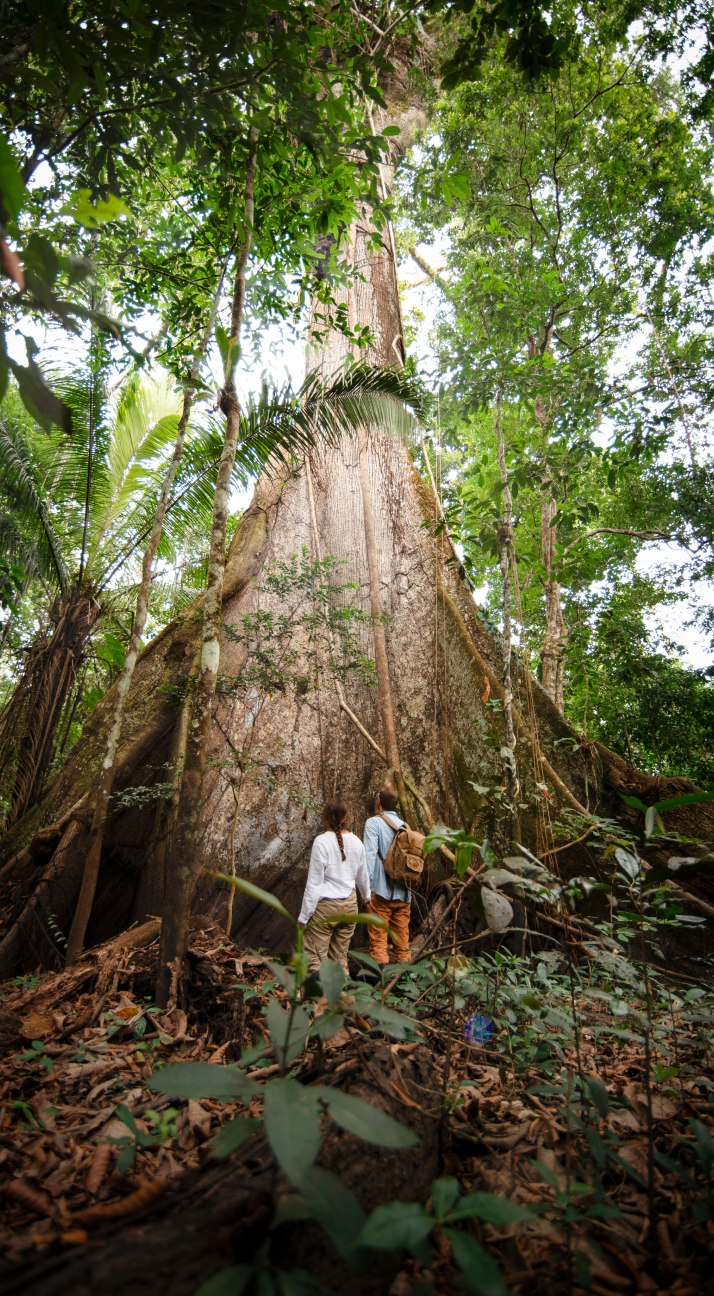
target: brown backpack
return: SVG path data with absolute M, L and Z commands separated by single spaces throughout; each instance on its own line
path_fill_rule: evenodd
M 412 888 L 421 885 L 424 864 L 423 857 L 423 847 L 425 836 L 405 826 L 396 829 L 383 813 L 378 816 L 383 819 L 395 833 L 393 840 L 383 861 L 385 873 L 394 883 L 400 883 Z

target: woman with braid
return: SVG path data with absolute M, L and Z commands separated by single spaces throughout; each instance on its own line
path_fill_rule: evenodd
M 302 947 L 309 957 L 309 972 L 318 972 L 324 958 L 339 962 L 347 974 L 347 952 L 356 924 L 331 924 L 323 920 L 339 914 L 358 914 L 356 884 L 366 904 L 370 898 L 370 887 L 364 848 L 361 841 L 348 829 L 351 814 L 342 798 L 335 797 L 325 805 L 323 816 L 326 831 L 317 836 L 313 844 L 308 876 L 298 923 L 306 929 Z

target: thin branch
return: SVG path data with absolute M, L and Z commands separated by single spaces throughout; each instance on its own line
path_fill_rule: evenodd
M 617 528 L 603 527 L 588 531 L 579 537 L 564 549 L 563 556 L 581 542 L 599 534 L 612 534 L 628 536 L 645 540 L 650 539 L 660 539 L 671 541 L 678 539 L 670 534 L 657 529 L 639 531 Z

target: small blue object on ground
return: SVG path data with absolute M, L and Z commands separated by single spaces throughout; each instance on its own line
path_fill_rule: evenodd
M 472 1044 L 483 1044 L 487 1043 L 491 1040 L 494 1029 L 493 1021 L 487 1016 L 483 1014 L 477 1013 L 468 1018 L 464 1025 L 464 1034 L 467 1041 Z

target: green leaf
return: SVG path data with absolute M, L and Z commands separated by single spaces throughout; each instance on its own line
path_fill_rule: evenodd
M 654 1155 L 655 1161 L 665 1169 L 670 1172 L 675 1174 L 686 1184 L 692 1189 L 696 1188 L 695 1182 L 683 1167 L 678 1164 L 674 1159 L 665 1154 L 655 1150 Z
M 451 1178 L 437 1180 L 432 1183 L 432 1190 L 433 1212 L 436 1219 L 440 1220 L 444 1218 L 459 1196 L 460 1190 L 458 1180 Z
M 32 359 L 26 367 L 21 365 L 8 356 L 7 362 L 17 380 L 22 401 L 31 416 L 47 432 L 50 424 L 55 424 L 68 434 L 72 432 L 72 417 L 69 408 L 49 388 L 38 365 Z
M 714 792 L 698 792 L 700 793 L 685 794 L 671 798 L 661 802 L 656 803 L 652 808 L 662 813 L 680 806 L 684 806 L 709 802 L 714 801 Z
M 592 1126 L 588 1126 L 585 1131 L 587 1140 L 591 1154 L 595 1163 L 600 1169 L 604 1169 L 606 1164 L 606 1150 L 600 1135 Z
M 314 1161 L 320 1146 L 320 1130 L 318 1097 L 314 1088 L 306 1088 L 290 1077 L 271 1081 L 265 1086 L 264 1116 L 266 1131 L 272 1149 L 281 1167 L 293 1185 L 299 1187 L 304 1176 Z
M 296 927 L 296 921 L 277 898 L 249 881 L 212 870 L 204 870 L 210 875 L 229 884 L 276 910 L 289 920 Z
M 587 1091 L 590 1098 L 597 1110 L 601 1118 L 605 1118 L 608 1114 L 609 1102 L 609 1096 L 606 1087 L 601 1080 L 595 1077 L 588 1077 L 585 1082 Z
M 425 1240 L 430 1234 L 435 1222 L 418 1202 L 405 1203 L 393 1201 L 385 1205 L 375 1208 L 368 1219 L 358 1239 L 359 1245 L 380 1249 L 412 1248 Z
M 303 1177 L 300 1188 L 301 1195 L 310 1206 L 315 1217 L 321 1224 L 342 1256 L 353 1265 L 359 1260 L 358 1239 L 365 1224 L 365 1215 L 357 1199 L 335 1174 L 313 1164 Z
M 60 213 L 72 216 L 77 223 L 84 228 L 93 230 L 104 224 L 117 219 L 122 215 L 130 216 L 131 214 L 125 203 L 118 197 L 110 193 L 106 199 L 101 199 L 94 204 L 90 202 L 91 194 L 91 189 L 81 189 L 60 208 Z
M 363 913 L 358 914 L 346 913 L 322 917 L 318 920 L 320 924 L 335 924 L 368 925 L 389 932 L 390 930 L 387 921 L 374 915 Z
M 123 668 L 126 656 L 126 651 L 124 646 L 115 636 L 106 631 L 101 644 L 95 650 L 99 658 L 106 663 Z
M 697 1152 L 705 1174 L 709 1177 L 714 1161 L 714 1143 L 709 1129 L 700 1121 L 691 1118 L 689 1123 L 697 1143 Z
M 581 1251 L 577 1251 L 574 1260 L 574 1273 L 578 1283 L 584 1290 L 590 1292 L 592 1285 L 592 1278 L 590 1258 L 587 1254 Z
M 223 1159 L 229 1156 L 246 1142 L 257 1130 L 262 1125 L 262 1121 L 258 1119 L 239 1117 L 227 1123 L 210 1142 L 211 1153 L 215 1159 Z
M 119 1154 L 116 1165 L 117 1172 L 121 1177 L 128 1171 L 132 1164 L 136 1154 L 137 1146 L 136 1142 L 133 1142 L 123 1148 Z
M 125 1104 L 121 1103 L 115 1107 L 115 1116 L 126 1125 L 135 1137 L 138 1135 L 139 1131 L 133 1116 L 128 1108 Z
M 4 217 L 1 211 L 0 216 L 4 224 L 16 218 L 23 204 L 27 191 L 13 153 L 4 135 L 0 135 L 0 204 L 4 210 Z
M 532 1219 L 533 1215 L 529 1210 L 503 1197 L 485 1192 L 476 1192 L 461 1199 L 449 1219 L 456 1220 L 466 1218 L 475 1218 L 493 1224 L 507 1224 Z
M 480 1296 L 509 1296 L 509 1292 L 497 1263 L 471 1236 L 446 1227 L 443 1231 L 451 1244 L 454 1260 L 464 1277 L 468 1287 Z
M 382 973 L 382 969 L 380 965 L 371 955 L 357 951 L 350 951 L 351 955 L 358 961 L 375 970 L 381 977 Z
M 311 1028 L 311 1033 L 317 1035 L 322 1039 L 327 1041 L 333 1037 L 344 1025 L 345 1018 L 343 1013 L 326 1013 L 317 1017 Z
M 330 1008 L 333 1008 L 339 998 L 345 983 L 345 976 L 342 966 L 336 961 L 325 958 L 320 965 L 319 979 Z
M 417 1145 L 420 1141 L 418 1137 L 412 1130 L 396 1121 L 388 1114 L 351 1094 L 339 1090 L 321 1086 L 314 1086 L 311 1091 L 317 1095 L 321 1101 L 328 1105 L 331 1117 L 340 1127 L 368 1142 L 381 1146 L 395 1148 L 404 1148 Z
M 310 1031 L 310 1018 L 305 1008 L 300 1006 L 293 1010 L 290 1022 L 291 1009 L 273 997 L 269 1001 L 265 1015 L 268 1025 L 272 1047 L 281 1066 L 287 1067 L 303 1049 Z M 288 1038 L 288 1022 L 290 1025 Z
M 241 1296 L 254 1272 L 254 1265 L 237 1265 L 225 1268 L 202 1284 L 196 1292 L 194 1296 Z
M 404 1039 L 410 1031 L 420 1034 L 418 1025 L 405 1016 L 381 1004 L 371 1001 L 367 1003 L 360 1003 L 360 1010 L 365 1016 L 375 1019 L 385 1032 L 396 1039 Z
M 637 797 L 620 794 L 620 798 L 625 804 L 646 814 L 648 807 Z
M 244 1101 L 263 1092 L 262 1087 L 250 1080 L 235 1066 L 222 1066 L 201 1062 L 178 1062 L 163 1068 L 146 1082 L 146 1087 L 158 1092 L 189 1099 L 214 1098 L 239 1098 Z

